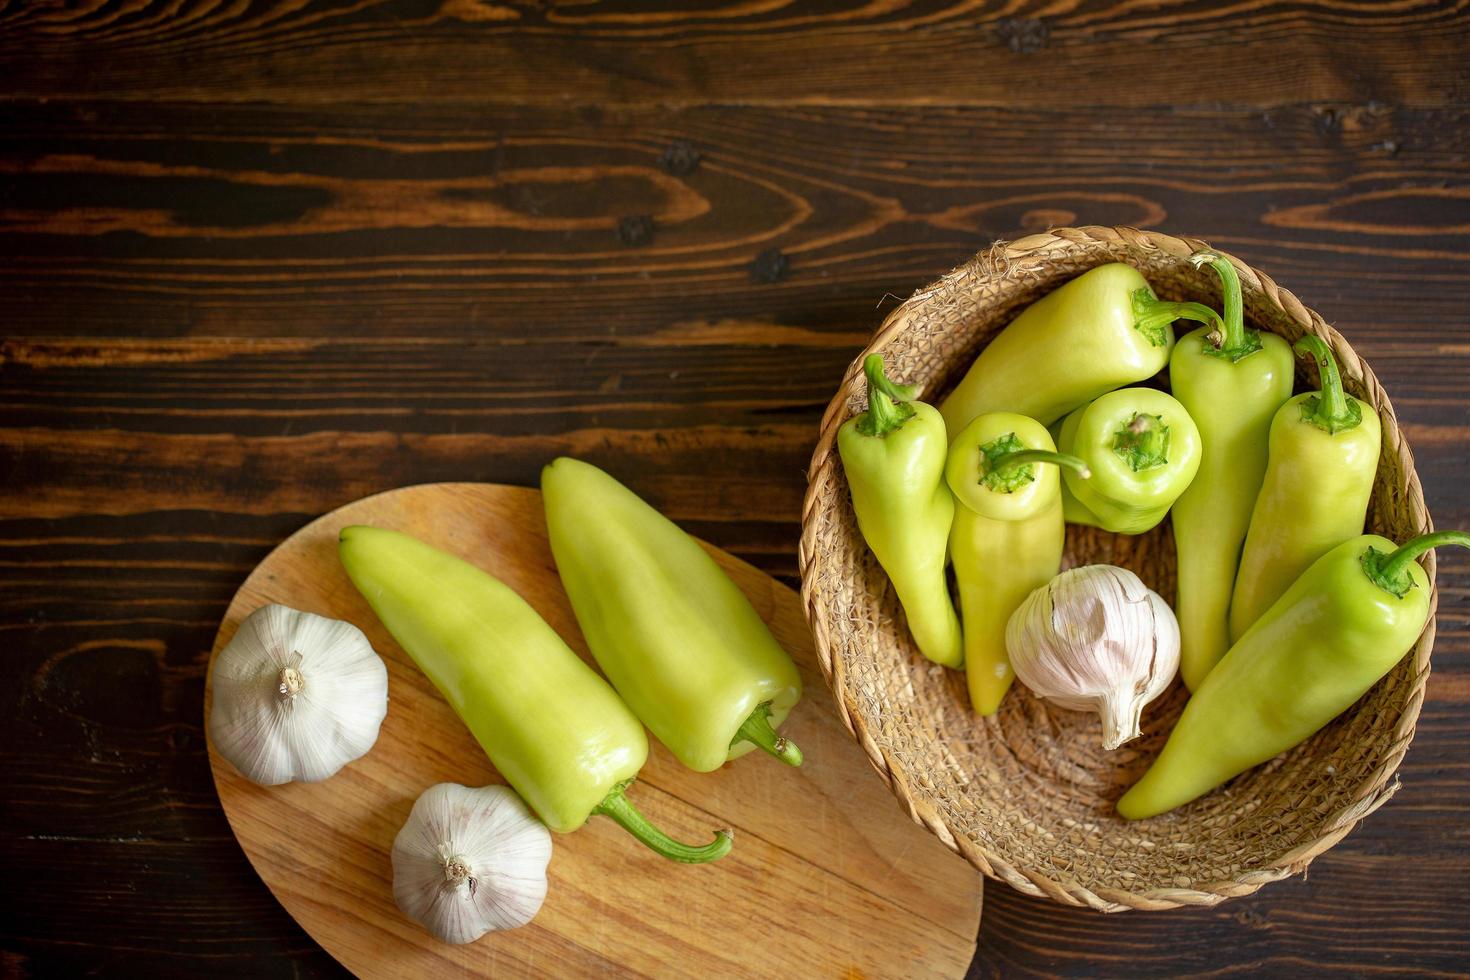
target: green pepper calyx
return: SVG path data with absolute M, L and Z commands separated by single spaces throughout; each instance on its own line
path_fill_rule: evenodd
M 1246 328 L 1244 324 L 1242 292 L 1238 275 L 1232 263 L 1222 255 L 1208 250 L 1203 250 L 1190 255 L 1190 262 L 1197 267 L 1210 265 L 1222 282 L 1223 314 L 1216 330 L 1208 334 L 1202 349 L 1205 354 L 1235 363 L 1264 348 L 1258 331 Z
M 1345 394 L 1336 362 L 1327 343 L 1316 335 L 1306 334 L 1292 348 L 1300 355 L 1312 357 L 1318 365 L 1321 391 L 1302 400 L 1302 421 L 1316 426 L 1331 434 L 1353 429 L 1362 423 L 1362 412 L 1358 401 Z
M 626 796 L 626 789 L 634 781 L 630 779 L 618 784 L 593 811 L 609 817 L 651 849 L 663 856 L 674 861 L 693 864 L 713 861 L 726 855 L 733 845 L 733 830 L 717 830 L 714 842 L 699 847 L 683 844 L 669 837 L 651 823 Z
M 1220 323 L 1220 316 L 1214 310 L 1203 304 L 1195 302 L 1161 300 L 1148 287 L 1140 287 L 1131 294 L 1134 327 L 1155 347 L 1167 346 L 1168 340 L 1167 330 L 1174 321 L 1182 319 L 1203 323 Z
M 1081 477 L 1088 478 L 1091 474 L 1086 462 L 1075 456 L 1047 450 L 1027 448 L 1013 431 L 980 446 L 980 483 L 993 492 L 1010 494 L 1035 480 L 1034 463 L 1050 463 L 1075 469 Z
M 1129 423 L 1115 432 L 1112 444 L 1112 451 L 1129 465 L 1131 471 L 1138 472 L 1167 465 L 1170 442 L 1170 427 L 1163 422 L 1162 416 L 1136 412 Z
M 732 748 L 741 741 L 748 741 L 774 757 L 791 766 L 800 766 L 803 761 L 803 755 L 799 747 L 776 731 L 770 722 L 772 711 L 771 702 L 767 701 L 758 705 L 742 724 L 731 742 Z
M 1451 530 L 1424 534 L 1405 543 L 1391 553 L 1386 554 L 1370 546 L 1359 559 L 1366 575 L 1380 588 L 1399 598 L 1403 598 L 1415 586 L 1407 566 L 1424 553 L 1437 547 L 1452 545 L 1470 548 L 1470 534 L 1462 531 Z
M 864 362 L 864 371 L 868 381 L 869 402 L 867 411 L 858 419 L 857 429 L 862 435 L 881 437 L 899 428 L 917 413 L 911 404 L 906 404 L 915 398 L 915 386 L 895 384 L 885 374 L 882 356 L 875 353 L 869 355 Z

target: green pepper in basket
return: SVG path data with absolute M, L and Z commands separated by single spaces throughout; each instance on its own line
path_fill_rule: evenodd
M 1447 531 L 1420 536 L 1399 547 L 1377 535 L 1363 535 L 1342 543 L 1315 561 L 1241 638 L 1206 677 L 1187 704 L 1163 750 L 1146 774 L 1116 803 L 1119 814 L 1131 820 L 1153 816 L 1190 802 L 1235 776 L 1306 740 L 1354 703 L 1398 663 L 1423 632 L 1430 615 L 1428 579 L 1415 559 L 1432 548 L 1447 545 L 1470 547 L 1470 533 Z
M 575 832 L 594 813 L 606 814 L 663 857 L 698 864 L 716 859 L 730 851 L 731 834 L 721 830 L 710 844 L 697 848 L 674 841 L 652 826 L 624 795 L 647 758 L 648 744 L 642 726 L 614 692 L 515 591 L 480 569 L 407 535 L 374 527 L 350 526 L 340 532 L 339 556 L 349 576 L 387 629 L 455 709 L 498 770 L 552 831 Z
M 1306 334 L 1294 349 L 1317 360 L 1322 391 L 1295 396 L 1278 410 L 1270 427 L 1268 464 L 1263 484 L 1254 506 L 1231 601 L 1229 622 L 1232 640 L 1240 637 L 1314 560 L 1338 544 L 1361 533 L 1377 467 L 1381 442 L 1380 422 L 1374 410 L 1344 393 L 1337 366 L 1324 339 Z
M 1148 379 L 1168 365 L 1175 338 L 1170 327 L 1177 318 L 1217 324 L 1219 316 L 1204 304 L 1159 300 L 1141 273 L 1127 264 L 1113 263 L 1091 269 L 1028 306 L 984 348 L 957 387 L 939 406 L 949 432 L 957 433 L 979 414 L 998 411 L 1015 412 L 1048 424 L 1108 391 Z
M 1014 413 L 997 412 L 977 417 L 952 441 L 945 478 L 957 500 L 950 549 L 960 595 L 966 676 L 973 709 L 982 716 L 995 713 L 1014 678 L 1005 643 L 1006 623 L 1030 592 L 1050 581 L 1060 569 L 1065 534 L 1057 466 L 1087 470 L 1081 459 L 1057 453 L 1047 429 L 1034 420 Z
M 1094 525 L 1116 533 L 1139 534 L 1156 526 L 1193 480 L 1200 464 L 1201 450 L 1199 431 L 1184 407 L 1169 394 L 1149 388 L 1128 388 L 1110 392 L 1069 414 L 1062 422 L 1057 440 L 1059 451 L 1082 458 L 1093 474 L 1086 480 L 1070 469 L 1063 471 L 1064 491 L 1080 508 L 1064 497 L 1064 515 L 1070 522 Z
M 1197 329 L 1179 340 L 1169 364 L 1173 392 L 1199 427 L 1203 456 L 1195 478 L 1173 507 L 1173 525 L 1177 554 L 1177 614 L 1181 635 L 1181 673 L 1188 688 L 1194 692 L 1229 647 L 1229 607 L 1242 546 L 1266 469 L 1268 435 L 1273 415 L 1290 396 L 1293 382 L 1292 350 L 1281 337 L 1245 328 L 1240 283 L 1233 265 L 1221 255 L 1202 251 L 1190 259 L 1197 265 L 1209 264 L 1222 279 L 1224 298 L 1223 330 Z
M 861 533 L 891 581 L 904 610 L 909 629 L 921 653 L 931 661 L 956 669 L 963 664 L 963 651 L 960 626 L 949 595 L 945 567 L 955 502 L 943 476 L 948 442 L 942 416 L 931 406 L 914 400 L 913 387 L 896 385 L 885 376 L 881 354 L 870 354 L 863 363 L 868 382 L 868 409 L 843 424 L 836 440 Z
M 662 743 L 688 768 L 707 773 L 757 747 L 791 765 L 801 765 L 802 754 L 795 744 L 775 732 L 801 696 L 801 682 L 795 666 L 738 587 L 695 540 L 605 472 L 589 464 L 563 456 L 542 469 L 541 485 L 551 545 L 560 577 L 591 652 L 619 694 Z

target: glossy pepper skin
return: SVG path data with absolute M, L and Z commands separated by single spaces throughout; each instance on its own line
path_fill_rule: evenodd
M 737 586 L 696 541 L 607 473 L 583 461 L 562 457 L 542 469 L 541 485 L 550 540 L 559 575 L 591 652 L 619 694 L 662 743 L 688 768 L 706 773 L 758 746 L 792 766 L 802 763 L 801 750 L 775 732 L 801 696 L 801 682 L 795 666 Z
M 1096 267 L 1057 288 L 1026 308 L 984 348 L 954 391 L 939 406 L 949 432 L 955 435 L 980 414 L 999 411 L 1016 412 L 1047 425 L 1112 389 L 1146 380 L 1161 371 L 1169 361 L 1175 338 L 1170 326 L 1176 318 L 1214 323 L 1218 318 L 1212 309 L 1197 303 L 1158 300 L 1142 274 L 1127 264 L 1113 263 Z
M 1278 410 L 1271 424 L 1267 470 L 1253 510 L 1232 597 L 1229 622 L 1232 641 L 1240 637 L 1313 561 L 1341 542 L 1361 534 L 1381 448 L 1380 422 L 1374 410 L 1345 393 L 1329 347 L 1321 338 L 1307 334 L 1294 347 L 1318 362 L 1322 391 L 1295 395 Z
M 942 417 L 935 408 L 914 399 L 911 387 L 895 385 L 884 376 L 882 356 L 874 353 L 865 360 L 870 408 L 841 425 L 837 442 L 860 531 L 889 578 L 904 609 L 909 629 L 922 655 L 936 663 L 956 669 L 964 663 L 961 629 L 950 597 L 946 577 L 946 554 L 956 504 L 943 476 L 948 442 Z
M 1110 392 L 1066 416 L 1061 425 L 1057 442 L 1058 450 L 1084 460 L 1093 475 L 1085 480 L 1072 469 L 1064 469 L 1064 514 L 1071 522 L 1089 524 L 1117 533 L 1138 534 L 1157 526 L 1195 477 L 1202 456 L 1199 431 L 1183 405 L 1167 393 L 1147 388 L 1127 388 Z M 1081 507 L 1066 507 L 1068 495 Z
M 508 586 L 472 565 L 400 532 L 352 525 L 340 531 L 339 556 L 349 576 L 384 625 L 457 712 L 501 774 L 552 831 L 575 832 L 594 812 L 610 816 L 654 850 L 679 862 L 698 863 L 719 858 L 730 850 L 730 834 L 721 830 L 712 844 L 697 848 L 672 841 L 645 821 L 623 794 L 646 761 L 648 745 L 642 726 L 611 688 L 574 653 L 536 611 Z
M 1362 696 L 1400 661 L 1420 636 L 1430 617 L 1428 578 L 1414 559 L 1431 547 L 1453 543 L 1470 548 L 1470 534 L 1454 531 L 1425 535 L 1397 549 L 1391 541 L 1375 535 L 1361 535 L 1340 544 L 1315 561 L 1229 651 L 1192 696 L 1157 760 L 1143 777 L 1116 803 L 1119 814 L 1131 820 L 1154 816 L 1194 800 L 1242 772 L 1306 740 Z
M 1241 550 L 1266 469 L 1268 435 L 1273 416 L 1290 395 L 1294 377 L 1291 348 L 1278 335 L 1245 329 L 1239 279 L 1228 259 L 1205 251 L 1191 258 L 1197 265 L 1209 264 L 1222 278 L 1224 297 L 1223 329 L 1217 333 L 1207 329 L 1194 330 L 1179 341 L 1170 360 L 1171 389 L 1199 428 L 1202 446 L 1201 464 L 1194 480 L 1174 505 L 1172 519 L 1177 552 L 1177 613 L 1181 634 L 1181 673 L 1188 688 L 1194 692 L 1229 647 L 1229 607 Z
M 983 415 L 973 420 L 952 442 L 945 476 L 958 502 L 949 546 L 960 595 L 967 683 L 973 710 L 983 716 L 995 713 L 1014 679 L 1005 643 L 1006 624 L 1013 613 L 1031 592 L 1050 581 L 1060 569 L 1065 533 L 1057 465 L 1085 468 L 1080 460 L 1057 453 L 1047 428 L 1020 414 L 999 412 Z

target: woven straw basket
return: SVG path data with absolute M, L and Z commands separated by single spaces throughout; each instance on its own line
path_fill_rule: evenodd
M 1062 228 L 991 248 L 896 308 L 850 367 L 824 418 L 809 473 L 800 552 L 803 597 L 822 666 L 847 726 L 908 813 L 983 872 L 1031 895 L 1105 911 L 1211 905 L 1299 872 L 1397 791 L 1394 774 L 1413 735 L 1428 676 L 1433 620 L 1411 654 L 1353 708 L 1301 746 L 1172 813 L 1130 825 L 1114 814 L 1113 803 L 1156 756 L 1186 700 L 1179 682 L 1145 711 L 1143 737 L 1114 752 L 1102 751 L 1097 716 L 1055 708 L 1016 683 L 996 716 L 979 720 L 970 710 L 963 676 L 924 661 L 908 637 L 899 603 L 857 529 L 835 444 L 838 427 L 867 403 L 860 363 L 868 352 L 881 352 L 896 381 L 919 383 L 925 400 L 936 403 L 961 377 L 980 349 L 1026 305 L 1092 266 L 1122 260 L 1140 269 L 1162 297 L 1219 303 L 1218 278 L 1185 260 L 1206 243 L 1123 227 Z M 1240 272 L 1248 323 L 1294 341 L 1308 331 L 1327 339 L 1339 362 L 1347 388 L 1381 415 L 1384 444 L 1368 517 L 1369 529 L 1399 541 L 1431 529 L 1419 482 L 1387 396 L 1367 366 L 1338 333 L 1274 281 L 1232 259 Z M 1137 538 L 1069 525 L 1065 564 L 1111 563 L 1128 567 L 1168 600 L 1174 595 L 1174 549 L 1167 524 Z M 1425 565 L 1433 583 L 1433 557 Z

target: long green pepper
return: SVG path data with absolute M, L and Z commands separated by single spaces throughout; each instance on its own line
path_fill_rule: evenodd
M 731 849 L 731 834 L 721 830 L 710 844 L 698 848 L 674 841 L 652 826 L 624 795 L 646 760 L 649 746 L 641 724 L 614 692 L 515 591 L 482 570 L 407 535 L 374 527 L 352 526 L 340 531 L 339 556 L 347 573 L 384 625 L 456 711 L 504 778 L 554 832 L 575 832 L 594 812 L 609 816 L 661 856 L 687 863 L 702 863 L 721 857 Z
M 939 406 L 949 432 L 956 435 L 974 418 L 987 412 L 1016 412 L 1046 425 L 1111 390 L 1148 379 L 1168 365 L 1175 338 L 1170 325 L 1178 318 L 1213 324 L 1219 320 L 1214 311 L 1199 303 L 1159 300 L 1140 271 L 1122 263 L 1110 263 L 1091 269 L 1057 288 L 1023 310 L 981 352 L 956 388 Z
M 1182 405 L 1169 394 L 1149 388 L 1126 388 L 1111 392 L 1064 417 L 1056 441 L 1059 451 L 1082 458 L 1093 474 L 1088 479 L 1071 469 L 1063 470 L 1064 517 L 1071 522 L 1100 527 L 1116 533 L 1138 534 L 1157 526 L 1195 477 L 1200 464 L 1201 448 L 1198 428 Z
M 1319 336 L 1305 335 L 1295 346 L 1295 351 L 1312 357 L 1318 364 L 1322 390 L 1292 397 L 1277 412 L 1270 427 L 1268 467 L 1254 507 L 1231 600 L 1229 624 L 1232 640 L 1239 638 L 1312 562 L 1338 544 L 1361 533 L 1377 467 L 1381 443 L 1380 420 L 1371 407 L 1346 394 L 1329 347 Z
M 995 713 L 1015 678 L 1004 641 L 1009 618 L 1032 591 L 1050 581 L 1060 569 L 1065 533 L 1058 467 L 1071 467 L 1086 473 L 1086 465 L 1077 458 L 1058 453 L 1046 428 L 1034 420 L 1016 413 L 996 412 L 977 417 L 953 440 L 945 475 L 957 502 L 950 548 L 960 595 L 967 684 L 973 710 L 983 716 Z
M 896 385 L 885 376 L 881 354 L 871 354 L 863 363 L 868 383 L 868 409 L 840 426 L 837 443 L 860 531 L 889 578 L 903 608 L 910 632 L 922 655 L 936 663 L 956 669 L 964 663 L 961 628 L 948 592 L 945 569 L 949 537 L 956 505 L 943 476 L 948 442 L 943 419 L 935 408 L 915 400 L 913 387 Z
M 1201 327 L 1178 341 L 1170 362 L 1171 389 L 1200 429 L 1202 460 L 1195 478 L 1173 506 L 1172 519 L 1177 552 L 1177 614 L 1181 636 L 1181 673 L 1189 690 L 1195 691 L 1230 646 L 1229 608 L 1241 550 L 1266 469 L 1268 435 L 1273 415 L 1291 395 L 1294 364 L 1290 347 L 1279 336 L 1245 328 L 1240 281 L 1229 260 L 1212 252 L 1200 252 L 1191 258 L 1196 265 L 1209 264 L 1221 278 L 1223 291 L 1223 328 L 1217 331 Z
M 795 666 L 740 589 L 695 540 L 607 473 L 587 463 L 563 456 L 542 469 L 541 485 L 551 546 L 561 580 L 588 645 L 600 668 L 636 715 L 686 767 L 707 773 L 757 747 L 791 765 L 801 765 L 802 752 L 777 731 L 801 695 L 801 681 Z
M 1451 544 L 1470 548 L 1470 533 L 1447 531 L 1423 535 L 1399 547 L 1378 535 L 1362 535 L 1343 542 L 1315 561 L 1225 655 L 1194 692 L 1160 754 L 1146 774 L 1117 802 L 1117 812 L 1130 821 L 1153 816 L 1190 802 L 1242 772 L 1302 743 L 1347 709 L 1399 663 L 1421 635 L 1430 615 L 1429 579 L 1415 559 L 1432 548 Z

